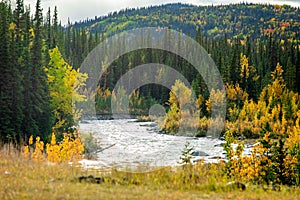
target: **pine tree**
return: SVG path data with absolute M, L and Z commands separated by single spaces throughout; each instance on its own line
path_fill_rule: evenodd
M 296 61 L 296 84 L 298 93 L 300 93 L 300 48 L 298 44 L 297 46 Z
M 51 20 L 51 10 L 49 6 L 48 11 L 46 17 L 46 21 L 45 25 L 46 31 L 46 44 L 48 48 L 49 49 L 50 49 L 54 48 L 52 39 L 52 35 Z M 47 62 L 50 60 L 45 61 Z
M 12 22 L 10 25 L 9 30 L 10 37 L 9 46 L 9 63 L 7 63 L 9 67 L 10 76 L 8 77 L 7 78 L 7 85 L 10 85 L 10 89 L 12 94 L 10 101 L 11 101 L 11 105 L 10 109 L 12 112 L 12 117 L 11 126 L 13 127 L 14 131 L 13 140 L 17 142 L 19 142 L 22 138 L 21 127 L 22 117 L 22 96 L 21 77 L 20 72 L 21 66 L 19 61 L 20 55 L 21 44 L 19 40 L 20 40 L 20 35 L 21 34 L 17 33 L 20 28 L 15 25 L 16 24 Z
M 239 78 L 240 70 L 239 72 L 240 60 L 240 56 L 239 41 L 240 40 L 236 39 L 234 41 L 232 53 L 231 58 L 230 73 L 230 80 L 234 83 L 239 82 Z
M 38 129 L 37 131 L 36 129 L 34 135 L 40 134 L 45 141 L 51 131 L 51 114 L 49 106 L 50 105 L 49 100 L 49 94 L 46 82 L 46 76 L 43 68 L 44 64 L 42 50 L 43 52 L 42 29 L 42 25 L 43 19 L 42 15 L 41 0 L 37 0 L 36 6 L 36 10 L 34 20 L 34 33 L 33 44 L 31 50 L 31 60 L 32 70 L 31 75 L 32 79 L 31 80 L 32 86 L 31 97 L 33 109 L 32 110 L 33 119 L 37 125 Z
M 18 56 L 20 52 L 18 46 L 20 37 L 16 36 L 18 28 L 14 22 L 19 20 L 14 17 L 10 7 L 4 2 L 0 2 L 0 27 L 1 25 L 0 32 L 1 36 L 0 43 L 1 41 L 0 54 L 0 79 L 1 77 L 0 86 L 0 121 L 0 133 L 1 135 L 0 140 L 3 142 L 19 142 L 21 137 L 22 108 L 22 104 L 21 85 L 20 86 L 21 78 L 19 68 Z M 18 17 L 22 14 L 16 16 Z
M 16 26 L 15 28 L 16 36 L 16 41 L 17 55 L 18 57 L 21 56 L 21 48 L 23 48 L 21 44 L 21 35 L 23 34 L 22 31 L 24 24 L 23 13 L 24 15 L 24 9 L 23 0 L 17 0 L 16 4 L 16 8 L 14 12 L 14 22 Z
M 24 115 L 22 123 L 22 130 L 24 137 L 25 141 L 32 135 L 38 132 L 38 128 L 36 123 L 33 117 L 33 107 L 34 107 L 32 103 L 32 80 L 31 82 L 32 69 L 30 53 L 30 49 L 29 47 L 33 33 L 31 33 L 32 30 L 31 25 L 30 14 L 30 10 L 26 10 L 23 16 L 25 25 L 24 26 L 24 36 L 23 34 L 24 39 L 23 39 L 22 43 L 24 47 L 23 54 L 23 66 L 22 73 L 23 77 L 22 81 L 23 93 L 23 115 Z
M 53 22 L 53 27 L 52 32 L 53 30 L 52 37 L 52 41 L 53 47 L 57 46 L 58 41 L 57 36 L 58 38 L 58 15 L 57 8 L 56 5 L 54 9 Z
M 285 82 L 288 89 L 296 91 L 296 67 L 292 65 L 291 57 L 289 57 L 287 62 L 285 76 Z
M 9 135 L 13 135 L 13 131 L 10 122 L 11 124 L 12 118 L 12 114 L 9 108 L 9 98 L 10 92 L 8 87 L 7 89 L 7 75 L 9 71 L 9 65 L 8 67 L 9 57 L 8 30 L 9 26 L 8 17 L 8 7 L 6 3 L 4 2 L 0 2 L 0 36 L 1 34 L 0 41 L 0 95 L 0 128 L 1 140 L 5 142 L 7 142 Z

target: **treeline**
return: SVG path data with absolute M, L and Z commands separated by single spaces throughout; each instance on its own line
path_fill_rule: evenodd
M 252 97 L 257 98 L 262 90 L 270 81 L 270 74 L 275 68 L 278 62 L 283 66 L 284 75 L 288 88 L 294 91 L 300 91 L 300 56 L 299 49 L 300 41 L 299 28 L 300 18 L 299 9 L 287 6 L 252 4 L 244 4 L 216 6 L 195 6 L 180 4 L 172 4 L 161 6 L 154 6 L 147 8 L 120 10 L 122 11 L 112 13 L 105 17 L 98 17 L 94 20 L 90 20 L 68 25 L 60 36 L 61 45 L 59 45 L 61 51 L 65 59 L 75 68 L 79 68 L 84 59 L 93 48 L 100 42 L 114 33 L 133 28 L 155 26 L 166 27 L 180 31 L 191 36 L 205 48 L 213 59 L 221 72 L 224 82 L 240 83 Z M 138 52 L 133 52 L 122 57 L 111 66 L 105 81 L 105 86 L 111 90 L 119 78 L 129 69 L 133 66 L 150 62 L 166 64 L 173 67 L 181 72 L 191 82 L 195 82 L 195 86 L 200 83 L 201 76 L 196 77 L 188 63 L 171 54 L 167 60 L 166 57 L 167 53 L 155 50 L 142 50 Z M 240 76 L 240 55 L 243 54 L 248 58 L 251 69 L 257 71 L 252 73 L 252 77 L 242 80 Z M 213 26 L 222 31 L 218 33 L 217 37 L 213 34 L 209 34 L 212 27 Z M 185 25 L 200 20 L 195 26 L 184 28 Z M 154 94 L 155 99 L 161 98 L 155 95 L 156 92 L 149 91 L 148 94 Z M 175 21 L 171 19 L 175 18 L 182 18 L 182 21 Z M 249 81 L 256 76 L 258 80 Z M 159 20 L 160 24 L 152 23 Z M 210 20 L 212 25 L 206 25 Z M 122 23 L 131 24 L 130 27 Z M 130 23 L 133 17 L 134 24 Z M 162 92 L 162 94 L 168 94 L 168 92 Z
M 271 72 L 274 71 L 278 63 L 283 67 L 283 77 L 286 83 L 287 88 L 295 92 L 300 92 L 300 43 L 299 38 L 288 38 L 282 39 L 273 33 L 264 34 L 257 38 L 241 37 L 230 38 L 225 35 L 224 37 L 217 39 L 207 37 L 198 29 L 194 38 L 200 45 L 204 47 L 215 63 L 221 73 L 224 82 L 231 84 L 238 84 L 244 91 L 248 93 L 250 98 L 257 100 L 263 88 L 271 83 Z M 103 92 L 107 89 L 111 92 L 119 79 L 127 72 L 134 67 L 142 64 L 151 63 L 159 63 L 171 66 L 188 79 L 196 93 L 196 95 L 203 94 L 206 101 L 209 97 L 209 91 L 206 90 L 206 85 L 201 76 L 186 60 L 176 55 L 161 50 L 153 49 L 143 49 L 134 51 L 120 57 L 111 64 L 107 71 L 102 77 L 99 83 L 100 89 L 97 99 L 100 104 L 106 104 L 105 113 L 109 112 L 108 110 L 110 100 L 103 96 Z M 87 30 L 84 28 L 79 30 L 72 28 L 73 33 L 70 41 L 66 41 L 65 45 L 73 46 L 69 52 L 66 51 L 71 48 L 65 46 L 66 57 L 73 66 L 79 67 L 84 58 L 97 42 L 105 39 L 105 35 L 83 34 Z M 140 88 L 139 94 L 147 99 L 151 98 L 155 101 L 163 104 L 169 97 L 169 89 L 154 85 L 149 85 Z M 174 44 L 174 48 L 180 48 L 183 50 L 189 49 L 182 40 L 180 44 Z M 121 41 L 117 44 L 111 48 L 118 49 L 125 45 L 125 41 Z M 241 57 L 247 58 L 247 63 L 241 66 Z M 150 40 L 148 35 L 141 35 L 139 39 Z M 98 112 L 101 115 L 101 111 L 105 105 L 99 105 Z M 165 41 L 162 39 L 159 43 L 163 44 Z M 67 35 L 71 28 L 67 28 Z M 112 93 L 106 93 L 109 97 Z M 144 76 L 140 75 L 137 80 Z
M 79 67 L 86 56 L 99 42 L 114 33 L 133 28 L 152 26 L 168 27 L 190 35 L 207 50 L 219 68 L 225 83 L 238 83 L 252 98 L 257 99 L 261 91 L 271 80 L 270 75 L 278 63 L 282 64 L 284 72 L 283 76 L 288 88 L 296 92 L 300 92 L 300 80 L 299 21 L 299 9 L 288 6 L 252 4 L 243 3 L 234 5 L 210 6 L 195 6 L 180 4 L 173 4 L 136 9 L 128 9 L 112 13 L 104 17 L 97 17 L 93 20 L 88 20 L 70 25 L 66 28 L 63 51 L 66 59 L 75 67 Z M 171 55 L 161 51 L 148 49 L 130 53 L 121 57 L 110 66 L 107 74 L 99 85 L 111 91 L 115 84 L 124 73 L 134 66 L 147 63 L 161 63 L 173 67 L 184 75 L 192 84 L 195 90 L 200 93 L 205 92 L 205 85 L 190 64 L 175 55 Z M 154 86 L 146 86 L 141 89 L 140 94 L 150 96 L 162 103 L 168 99 L 168 90 Z M 240 59 L 241 55 L 247 56 L 250 75 L 241 77 Z M 217 34 L 212 34 L 212 29 L 218 29 Z M 194 22 L 194 26 L 184 27 Z M 145 40 L 149 36 L 144 36 Z M 208 98 L 208 92 L 205 97 Z

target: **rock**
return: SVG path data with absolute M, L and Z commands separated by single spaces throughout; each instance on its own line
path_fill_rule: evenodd
M 103 177 L 96 177 L 95 179 L 95 183 L 99 184 L 104 182 L 105 181 Z
M 8 171 L 5 171 L 4 174 L 6 175 L 10 175 L 12 173 Z
M 190 154 L 193 156 L 210 156 L 208 154 L 202 151 L 201 151 L 195 150 L 197 151 L 194 151 Z
M 90 124 L 90 122 L 86 120 L 82 120 L 80 121 L 79 122 L 79 123 L 84 124 Z
M 272 185 L 272 190 L 275 191 L 281 191 L 281 189 L 280 185 L 276 184 Z
M 159 130 L 158 133 L 161 134 L 166 134 L 166 131 L 164 130 Z
M 139 125 L 142 127 L 157 127 L 157 123 L 153 122 L 143 122 Z
M 219 159 L 219 160 L 223 158 L 220 156 L 212 156 L 214 157 L 209 157 L 209 159 Z
M 238 181 L 231 181 L 233 182 L 228 182 L 226 185 L 227 188 L 236 189 L 246 190 L 246 185 Z
M 78 178 L 79 182 L 94 183 L 99 184 L 104 182 L 104 178 L 102 177 L 95 177 L 92 175 L 88 175 L 90 176 L 81 176 Z
M 54 182 L 56 180 L 54 178 L 50 178 L 49 181 L 50 182 Z
M 225 141 L 225 137 L 223 136 L 222 135 L 219 139 L 223 141 Z
M 243 140 L 248 139 L 244 136 L 240 136 L 239 135 L 238 140 Z
M 192 163 L 195 163 L 193 164 L 201 162 L 203 161 L 203 158 L 196 158 L 198 159 L 194 159 L 193 158 Z
M 224 141 L 222 141 L 217 143 L 213 146 L 216 147 L 223 147 L 226 142 Z

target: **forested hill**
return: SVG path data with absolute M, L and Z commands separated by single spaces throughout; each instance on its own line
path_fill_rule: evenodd
M 250 36 L 255 38 L 267 33 L 273 32 L 281 37 L 299 37 L 300 19 L 300 9 L 285 5 L 250 4 L 243 3 L 244 4 L 211 6 L 195 6 L 183 4 L 169 4 L 136 9 L 127 9 L 112 13 L 102 17 L 94 17 L 96 19 L 77 22 L 72 26 L 79 28 L 85 27 L 94 32 L 105 32 L 109 34 L 138 27 L 153 26 L 168 27 L 177 30 L 181 30 L 185 33 L 193 36 L 198 28 L 202 31 L 205 36 L 214 37 L 221 37 L 226 34 L 228 37 L 239 36 Z

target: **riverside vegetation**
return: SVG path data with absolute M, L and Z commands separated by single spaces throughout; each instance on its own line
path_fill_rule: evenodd
M 288 6 L 243 4 L 220 6 L 195 7 L 178 4 L 122 11 L 95 20 L 95 26 L 92 20 L 62 27 L 58 22 L 58 15 L 56 7 L 52 19 L 50 7 L 45 19 L 43 19 L 40 0 L 37 0 L 34 18 L 31 17 L 30 9 L 24 7 L 22 0 L 17 0 L 14 11 L 6 1 L 0 1 L 0 41 L 0 84 L 1 88 L 0 113 L 1 150 L 0 157 L 0 199 L 113 199 L 120 198 L 169 199 L 226 199 L 230 198 L 239 199 L 257 198 L 264 199 L 297 199 L 300 194 L 300 99 L 299 95 L 300 65 L 299 9 Z M 184 125 L 197 131 L 199 136 L 218 123 L 218 119 L 210 118 L 212 104 L 227 101 L 226 125 L 222 133 L 226 140 L 224 147 L 228 161 L 214 164 L 205 164 L 201 162 L 190 164 L 190 150 L 188 146 L 183 151 L 183 167 L 172 167 L 158 168 L 148 173 L 121 172 L 113 169 L 104 171 L 85 171 L 77 165 L 78 160 L 83 159 L 84 146 L 80 135 L 76 130 L 77 121 L 83 113 L 75 108 L 75 103 L 87 101 L 95 102 L 97 114 L 109 114 L 112 100 L 123 100 L 117 98 L 118 92 L 124 92 L 121 87 L 116 93 L 112 92 L 113 86 L 120 77 L 134 66 L 150 62 L 166 64 L 181 72 L 190 81 L 198 102 L 191 102 L 192 90 L 179 81 L 175 82 L 171 92 L 156 85 L 147 85 L 137 90 L 129 98 L 131 114 L 146 114 L 152 104 L 159 103 L 165 106 L 167 111 L 165 119 L 160 121 L 160 128 L 171 134 L 177 134 L 182 123 L 181 118 L 188 113 L 182 112 L 180 106 L 195 103 L 199 117 Z M 208 92 L 203 80 L 183 58 L 158 50 L 143 49 L 129 53 L 116 60 L 103 76 L 95 92 L 81 90 L 88 78 L 86 74 L 81 73 L 78 67 L 89 51 L 111 34 L 134 27 L 132 22 L 124 22 L 127 13 L 129 19 L 140 18 L 139 23 L 150 25 L 158 19 L 163 19 L 161 26 L 181 24 L 177 29 L 190 32 L 197 42 L 206 49 L 218 66 L 226 86 L 226 95 L 214 90 Z M 240 136 L 257 140 L 250 155 L 246 156 L 242 154 L 244 141 L 235 140 Z M 246 192 L 225 185 L 230 181 L 246 183 Z M 227 15 L 223 28 L 217 22 L 223 15 Z M 142 15 L 147 11 L 153 11 L 147 21 Z M 79 183 L 79 177 L 93 175 L 84 182 Z M 100 177 L 101 185 L 94 184 L 93 177 Z M 163 72 L 157 72 L 157 79 L 164 80 Z M 253 26 L 252 21 L 246 20 L 255 15 L 254 21 L 260 26 Z M 176 48 L 186 48 L 183 40 Z M 200 17 L 196 14 L 197 8 L 202 12 Z M 157 12 L 160 8 L 169 12 Z M 114 19 L 120 19 L 113 23 L 109 23 Z M 237 143 L 237 148 L 233 148 L 233 143 Z M 178 10 L 182 11 L 177 19 Z M 209 19 L 200 18 L 206 15 Z
M 133 199 L 137 198 L 148 199 L 263 199 L 298 199 L 300 192 L 299 187 L 289 187 L 280 185 L 280 191 L 266 185 L 258 185 L 254 184 L 250 181 L 246 183 L 247 188 L 243 191 L 237 188 L 227 187 L 228 181 L 235 180 L 233 177 L 226 176 L 224 172 L 225 163 L 206 165 L 200 162 L 195 165 L 185 165 L 185 167 L 172 168 L 168 167 L 153 170 L 152 172 L 144 173 L 121 172 L 116 170 L 100 171 L 90 170 L 85 172 L 80 168 L 75 166 L 75 161 L 72 166 L 64 162 L 56 164 L 44 162 L 29 160 L 14 149 L 6 148 L 1 149 L 0 158 L 0 185 L 2 189 L 0 192 L 1 199 L 117 199 Z M 79 178 L 84 176 L 91 178 L 80 182 Z M 100 184 L 96 184 L 94 177 L 100 177 Z

